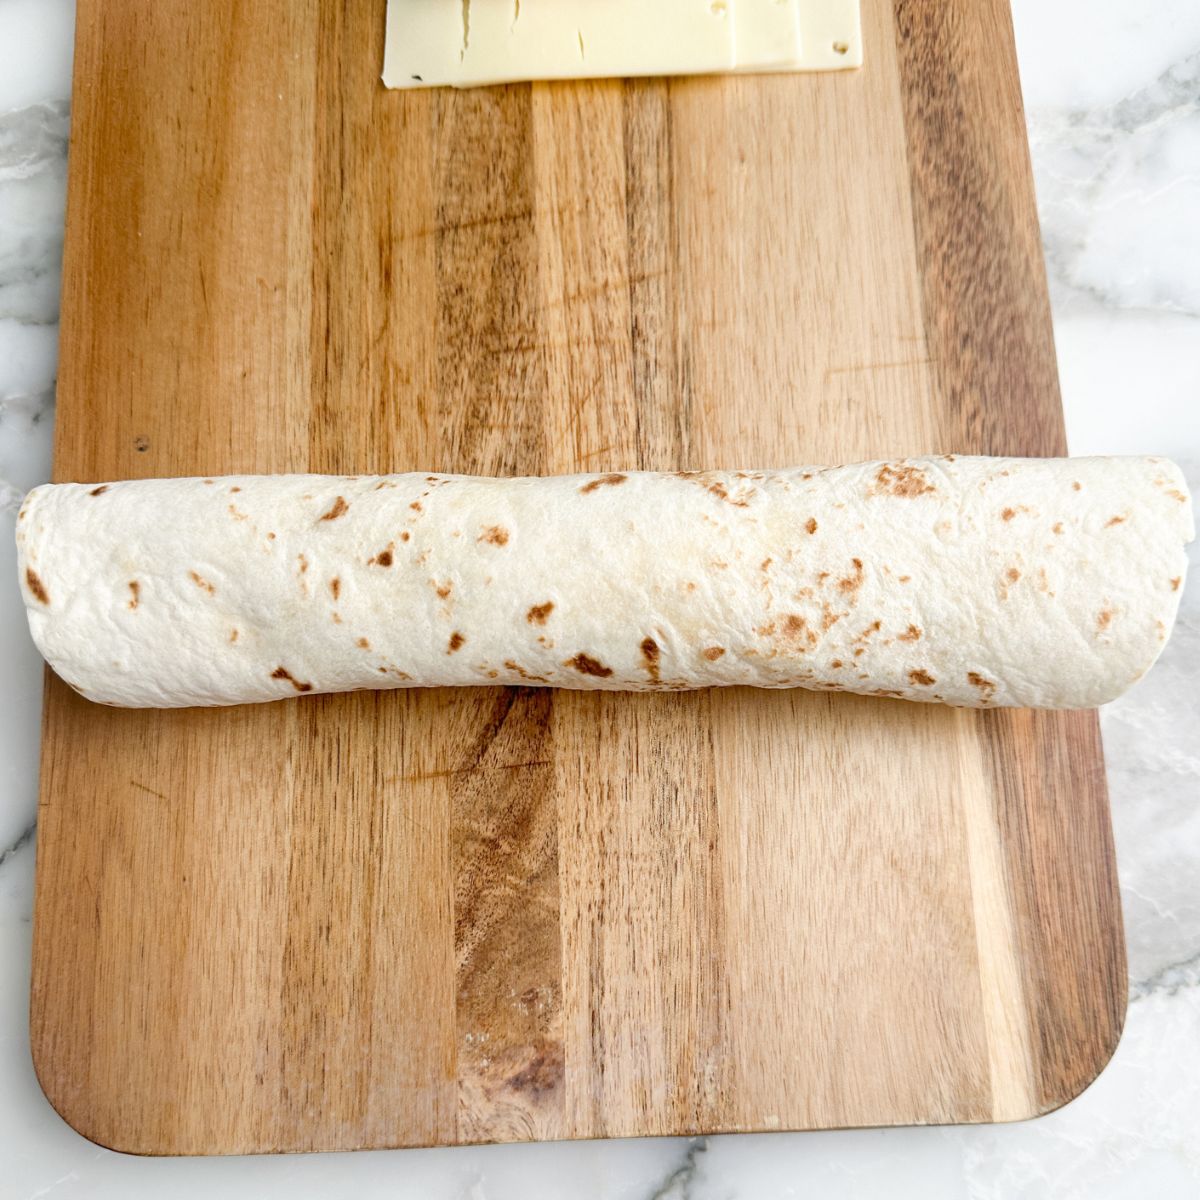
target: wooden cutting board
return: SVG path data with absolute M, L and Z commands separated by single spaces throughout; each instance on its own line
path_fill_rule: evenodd
M 1094 714 L 972 712 L 811 693 L 572 694 L 500 689 L 345 695 L 218 711 L 124 712 L 89 705 L 50 678 L 46 702 L 32 1002 L 33 1055 L 47 1095 L 72 1126 L 104 1145 L 151 1154 L 295 1150 L 1010 1119 L 1049 1111 L 1086 1087 L 1112 1053 L 1124 1015 L 1125 967 L 1104 776 Z M 1064 438 L 1009 16 L 1004 0 L 865 0 L 867 67 L 854 74 L 566 84 L 401 94 L 380 87 L 384 1 L 79 0 L 56 459 L 58 480 L 260 471 L 552 473 L 584 469 L 758 467 L 937 452 L 1063 454 Z

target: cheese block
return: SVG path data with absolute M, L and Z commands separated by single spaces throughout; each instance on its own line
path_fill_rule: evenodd
M 389 0 L 383 80 L 389 88 L 470 87 L 534 80 L 834 69 L 861 65 L 858 0 L 656 0 L 491 0 Z M 809 48 L 809 26 L 821 41 Z

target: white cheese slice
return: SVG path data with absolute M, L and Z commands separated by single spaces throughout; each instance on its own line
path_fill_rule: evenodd
M 861 67 L 863 60 L 863 44 L 861 24 L 860 0 L 799 0 L 802 59 L 797 68 L 810 71 L 835 70 Z
M 711 0 L 548 0 L 502 0 L 389 0 L 384 82 L 390 87 L 475 86 L 516 81 L 719 72 L 732 71 L 736 65 L 732 10 L 735 0 L 715 3 Z
M 802 58 L 800 0 L 736 0 L 734 9 L 735 69 L 741 72 L 751 72 L 792 69 Z
M 738 73 L 763 73 L 840 70 L 861 67 L 863 60 L 860 0 L 784 0 L 757 0 L 757 4 L 748 4 L 748 0 L 739 0 L 738 34 L 740 47 L 746 46 L 745 60 L 739 51 Z M 796 53 L 782 62 L 771 56 L 769 47 L 780 38 L 780 7 L 788 8 L 787 17 L 794 22 Z M 759 10 L 769 7 L 773 12 L 765 15 Z
M 390 88 L 467 87 L 536 80 L 830 69 L 860 64 L 857 0 L 640 0 L 389 0 L 383 80 Z M 821 40 L 809 56 L 810 33 Z

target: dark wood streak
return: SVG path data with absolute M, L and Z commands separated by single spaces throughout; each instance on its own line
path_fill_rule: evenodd
M 494 704 L 478 737 L 451 781 L 453 812 L 451 829 L 460 1131 L 470 1141 L 496 1136 L 497 1127 L 552 1132 L 561 1120 L 565 1063 L 561 1024 L 562 1001 L 556 787 L 550 716 L 554 697 L 547 689 L 533 688 L 489 692 Z
M 691 457 L 692 419 L 689 387 L 684 386 L 685 363 L 679 329 L 680 281 L 673 155 L 671 82 L 667 80 L 629 80 L 623 92 L 624 178 L 628 267 L 629 341 L 632 360 L 633 405 L 630 415 L 634 423 L 639 469 L 668 470 L 689 464 Z
M 1122 917 L 1103 755 L 1095 712 L 1043 712 L 1028 710 L 994 710 L 978 714 L 983 743 L 996 777 L 997 817 L 1015 911 L 1021 962 L 1054 966 L 1025 972 L 1026 1012 L 1035 1041 L 1035 1078 L 1039 1111 L 1051 1111 L 1080 1093 L 1110 1059 L 1119 1039 L 1126 1013 L 1127 971 Z
M 1015 57 L 1011 52 L 981 58 L 976 49 L 984 45 L 1011 46 L 1011 18 L 1003 0 L 895 1 L 895 23 L 927 346 L 938 386 L 957 423 L 943 435 L 954 443 L 949 449 L 977 454 L 1054 455 L 1066 452 L 1049 307 Z M 1014 395 L 1031 398 L 1029 404 L 1013 405 Z
M 531 88 L 515 87 L 460 91 L 445 89 L 434 94 L 433 150 L 438 202 L 434 242 L 437 268 L 438 374 L 454 461 L 459 469 L 492 475 L 539 474 L 544 462 L 542 416 L 546 401 L 545 366 L 537 337 L 537 240 L 533 214 L 535 203 Z

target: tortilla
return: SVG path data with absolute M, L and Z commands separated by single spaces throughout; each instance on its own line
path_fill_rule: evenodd
M 32 636 L 55 672 L 86 697 L 105 704 L 138 707 L 227 705 L 357 689 L 498 684 L 637 691 L 735 685 L 812 688 L 966 706 L 1094 707 L 1118 696 L 1149 669 L 1166 641 L 1180 600 L 1193 525 L 1187 488 L 1176 465 L 1159 458 L 1032 460 L 945 456 L 840 467 L 490 479 L 424 473 L 380 477 L 274 476 L 47 485 L 29 493 L 18 519 L 19 570 Z

